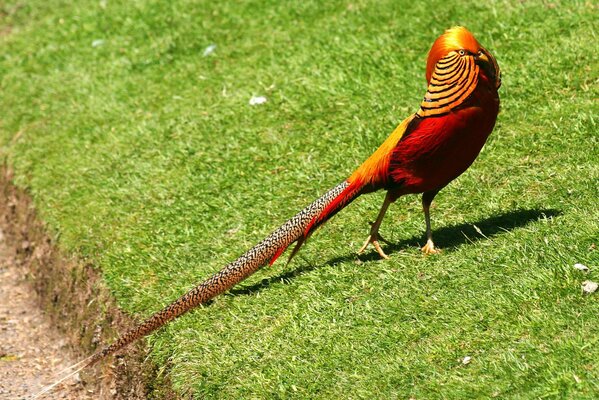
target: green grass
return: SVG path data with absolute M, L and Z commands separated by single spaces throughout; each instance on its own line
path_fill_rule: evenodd
M 591 1 L 494 1 L 490 2 L 428 1 L 277 2 L 141 1 L 36 1 L 7 0 L 0 7 L 0 156 L 16 169 L 16 182 L 30 191 L 41 216 L 63 249 L 98 266 L 119 305 L 137 319 L 148 316 L 245 251 L 301 208 L 345 177 L 379 145 L 401 119 L 416 111 L 425 89 L 424 71 L 426 54 L 434 38 L 451 25 L 464 24 L 495 54 L 503 71 L 502 110 L 495 130 L 476 163 L 437 197 L 432 214 L 437 244 L 445 250 L 440 256 L 422 257 L 424 223 L 417 196 L 401 198 L 386 216 L 381 232 L 395 244 L 386 247 L 392 260 L 380 261 L 372 252 L 355 256 L 382 201 L 383 193 L 362 197 L 317 233 L 290 266 L 281 262 L 258 273 L 226 295 L 170 325 L 149 339 L 151 358 L 168 374 L 176 391 L 200 398 L 486 398 L 597 398 L 599 394 L 599 296 L 581 294 L 581 281 L 599 279 L 599 184 L 597 8 Z M 266 95 L 268 103 L 254 107 L 247 105 L 251 95 Z M 592 268 L 586 276 L 571 267 L 578 261 Z M 218 47 L 212 56 L 203 57 L 204 48 L 213 43 Z M 470 365 L 460 363 L 464 356 L 472 356 Z

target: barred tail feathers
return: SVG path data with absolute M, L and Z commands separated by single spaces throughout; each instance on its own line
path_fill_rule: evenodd
M 287 221 L 258 244 L 208 279 L 192 289 L 181 297 L 147 319 L 139 325 L 125 333 L 113 343 L 91 356 L 90 361 L 85 365 L 90 365 L 111 354 L 125 347 L 136 340 L 145 336 L 186 312 L 226 291 L 252 274 L 279 254 L 291 244 L 302 237 L 310 223 L 321 214 L 350 186 L 348 182 L 342 182 Z
M 340 193 L 330 191 L 320 199 L 328 198 L 328 204 L 323 208 L 321 212 L 314 216 L 305 227 L 303 233 L 297 238 L 297 242 L 288 259 L 289 262 L 298 252 L 305 242 L 317 228 L 325 223 L 336 214 L 352 202 L 355 198 L 359 196 L 364 185 L 357 181 L 351 182 L 347 180 L 335 188 L 343 187 Z M 272 265 L 278 257 L 287 249 L 289 245 L 279 248 L 268 264 Z
M 153 332 L 186 312 L 228 290 L 252 274 L 271 260 L 273 261 L 292 243 L 299 240 L 301 244 L 313 230 L 350 202 L 355 196 L 351 188 L 353 187 L 349 182 L 345 181 L 330 190 L 286 222 L 255 246 L 218 272 L 167 306 L 121 336 L 114 342 L 67 369 L 68 373 L 52 384 L 43 388 L 34 398 L 38 397 L 48 392 L 54 387 L 71 376 Z
M 415 116 L 411 116 L 403 121 L 392 134 L 349 178 L 334 187 L 286 222 L 258 244 L 250 249 L 236 260 L 196 287 L 122 336 L 114 343 L 92 356 L 91 363 L 117 351 L 138 339 L 145 336 L 178 316 L 226 291 L 252 274 L 261 267 L 268 263 L 272 264 L 287 248 L 292 243 L 298 241 L 290 256 L 290 260 L 295 255 L 310 235 L 320 226 L 360 195 L 365 187 L 378 187 L 385 177 L 384 173 L 388 167 L 391 151 L 404 134 Z

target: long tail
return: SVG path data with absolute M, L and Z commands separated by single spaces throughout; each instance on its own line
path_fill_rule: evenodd
M 316 214 L 305 227 L 301 235 L 293 241 L 297 243 L 289 257 L 289 261 L 295 256 L 306 241 L 316 229 L 325 223 L 337 213 L 348 205 L 361 194 L 365 185 L 360 181 L 356 180 L 352 182 L 346 181 L 339 185 L 333 189 L 342 188 L 341 193 L 331 196 L 330 201 L 325 206 L 322 211 Z M 270 260 L 269 264 L 272 265 L 280 255 L 281 255 L 292 242 L 284 246 L 281 246 Z M 326 194 L 321 199 L 327 196 L 331 191 Z
M 313 231 L 347 205 L 360 194 L 360 186 L 344 181 L 330 190 L 286 222 L 258 244 L 208 279 L 138 325 L 119 337 L 115 342 L 93 354 L 88 359 L 78 363 L 76 372 L 92 365 L 109 355 L 114 353 L 150 333 L 197 306 L 228 290 L 252 274 L 270 261 L 271 264 L 292 242 L 299 242 L 293 253 L 294 255 Z

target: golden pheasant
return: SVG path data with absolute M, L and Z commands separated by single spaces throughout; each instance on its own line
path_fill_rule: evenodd
M 437 252 L 432 239 L 429 207 L 436 194 L 450 182 L 464 172 L 476 158 L 495 124 L 499 109 L 500 70 L 494 57 L 464 27 L 453 27 L 436 39 L 428 55 L 426 69 L 427 91 L 418 111 L 403 121 L 375 152 L 347 179 L 333 188 L 289 220 L 262 241 L 211 277 L 172 303 L 120 337 L 114 342 L 73 367 L 81 366 L 78 370 L 90 365 L 157 329 L 178 316 L 228 290 L 266 264 L 274 262 L 292 243 L 297 242 L 290 259 L 315 230 L 360 195 L 383 189 L 387 191 L 386 197 L 376 220 L 372 225 L 368 239 L 360 251 L 372 244 L 383 258 L 388 258 L 379 245 L 379 228 L 389 205 L 402 195 L 421 192 L 426 225 L 427 244 L 421 249 L 426 253 Z

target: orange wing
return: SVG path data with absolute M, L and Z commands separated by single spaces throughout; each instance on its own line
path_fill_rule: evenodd
M 390 159 L 394 149 L 402 138 L 406 133 L 410 124 L 414 119 L 416 115 L 412 115 L 404 120 L 381 145 L 363 164 L 359 166 L 347 180 L 351 185 L 355 185 L 361 188 L 370 185 L 377 187 L 383 185 L 387 182 Z

